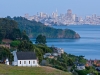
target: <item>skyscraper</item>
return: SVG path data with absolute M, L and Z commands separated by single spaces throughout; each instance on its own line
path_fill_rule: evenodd
M 29 18 L 29 14 L 28 13 L 23 16 L 28 19 Z
M 69 9 L 67 11 L 66 18 L 67 16 L 67 20 L 72 20 L 72 11 L 73 10 Z

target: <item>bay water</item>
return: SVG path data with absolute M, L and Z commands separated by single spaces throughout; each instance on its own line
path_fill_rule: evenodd
M 100 25 L 71 25 L 67 26 L 53 26 L 54 28 L 61 29 L 67 29 L 65 28 L 71 29 L 78 33 L 81 37 L 80 39 L 47 39 L 47 45 L 50 46 L 54 46 L 59 48 L 63 48 L 65 52 L 67 52 L 69 54 L 77 55 L 77 56 L 81 55 L 85 56 L 86 59 L 100 59 Z M 35 39 L 31 39 L 34 44 Z

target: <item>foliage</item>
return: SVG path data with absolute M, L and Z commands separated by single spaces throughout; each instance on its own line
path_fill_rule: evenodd
M 2 40 L 3 38 L 3 36 L 0 32 L 0 44 Z
M 46 37 L 45 36 L 40 34 L 40 35 L 37 36 L 36 41 L 35 43 L 38 44 L 46 44 Z
M 67 69 L 63 68 L 65 67 L 55 65 L 54 68 L 61 69 L 59 70 L 67 71 Z
M 12 33 L 15 32 L 17 29 L 18 31 L 17 22 L 15 22 L 15 21 L 3 18 L 0 18 L 0 36 L 2 37 L 1 39 L 0 37 L 1 41 L 3 37 L 4 38 L 9 39 L 15 39 L 15 38 L 11 36 L 14 35 L 16 36 L 16 38 L 20 36 L 17 34 L 16 35 Z
M 52 53 L 54 51 L 49 47 L 45 45 L 39 44 L 38 45 L 34 45 L 37 47 L 42 50 L 42 54 L 48 53 Z
M 97 74 L 100 75 L 100 73 Z
M 33 44 L 28 41 L 24 40 L 22 40 L 19 45 L 18 47 L 18 51 L 27 51 L 25 52 L 30 51 L 34 51 L 34 47 Z
M 89 72 L 86 70 L 79 70 L 75 72 L 79 73 L 77 74 L 80 75 L 87 75 Z
M 86 70 L 90 73 L 95 74 L 93 75 L 98 75 L 98 71 L 96 71 L 95 67 L 91 66 L 87 67 L 86 66 Z
M 79 57 L 78 55 L 78 60 L 80 63 L 84 63 L 85 64 L 87 60 L 83 58 L 85 57 L 81 55 Z
M 84 57 L 85 56 L 77 56 L 69 54 L 68 56 L 70 57 L 73 62 L 77 62 L 81 63 L 86 64 L 86 60 L 87 61 Z
M 20 43 L 20 41 L 18 40 L 14 40 L 16 41 L 13 41 L 9 44 L 13 47 L 18 47 Z
M 69 55 L 65 53 L 61 55 L 62 56 L 57 58 L 60 62 L 67 63 L 67 66 L 73 66 L 75 61 L 72 57 L 68 56 Z
M 0 60 L 2 60 L 4 62 L 7 57 L 11 63 L 13 60 L 13 56 L 10 51 L 10 50 L 6 48 L 0 47 Z
M 65 63 L 55 59 L 48 59 L 50 58 L 46 59 L 49 65 L 50 63 L 52 66 L 52 67 L 65 71 L 67 71 L 67 63 Z
M 34 38 L 35 38 L 40 34 L 44 35 L 48 38 L 78 38 L 81 36 L 77 35 L 76 37 L 76 32 L 72 30 L 68 29 L 62 30 L 64 29 L 57 29 L 47 26 L 46 26 L 39 22 L 34 21 L 30 21 L 22 17 L 13 17 L 15 18 L 11 18 L 14 19 L 17 23 L 18 21 L 18 25 L 21 31 L 24 31 L 25 30 L 29 37 Z
M 3 38 L 4 39 L 16 40 L 20 39 L 25 40 L 29 40 L 29 39 L 25 32 L 22 33 L 18 27 L 18 25 L 16 21 L 9 19 L 11 20 L 4 18 L 0 18 L 0 40 L 1 42 Z
M 30 41 L 28 36 L 27 35 L 25 29 L 22 33 L 22 40 L 25 40 Z

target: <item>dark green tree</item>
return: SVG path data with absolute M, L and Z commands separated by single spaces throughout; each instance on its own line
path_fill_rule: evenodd
M 13 56 L 10 51 L 10 50 L 6 48 L 0 47 L 0 60 L 4 61 L 3 62 L 6 60 L 7 57 L 11 63 L 13 60 Z
M 17 47 L 16 48 L 20 45 L 20 41 L 18 40 L 14 40 L 16 41 L 13 41 L 9 44 L 13 47 Z
M 18 25 L 16 21 L 7 19 L 5 18 L 0 18 L 0 40 L 4 39 L 8 39 L 15 40 L 18 38 L 21 38 L 22 33 L 21 32 L 18 28 Z
M 10 37 L 12 40 L 21 39 L 22 35 L 21 31 L 18 29 L 13 29 L 13 32 L 11 33 L 11 37 Z
M 0 43 L 2 41 L 3 37 L 3 36 L 0 32 Z
M 88 70 L 80 70 L 75 72 L 79 73 L 77 74 L 80 75 L 85 75 L 89 74 Z
M 40 34 L 40 35 L 37 36 L 36 41 L 35 43 L 38 44 L 46 44 L 46 37 L 45 36 Z
M 34 51 L 34 47 L 33 44 L 26 40 L 22 41 L 21 41 L 18 47 L 18 51 Z

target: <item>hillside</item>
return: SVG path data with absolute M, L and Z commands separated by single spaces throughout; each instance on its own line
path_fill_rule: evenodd
M 62 70 L 58 70 L 50 67 L 21 67 L 13 66 L 9 66 L 1 64 L 0 65 L 0 75 L 71 75 L 71 73 L 60 71 Z
M 35 38 L 40 34 L 42 34 L 46 36 L 46 38 L 80 38 L 79 33 L 78 35 L 75 31 L 68 29 L 62 30 L 64 29 L 57 29 L 47 26 L 46 26 L 39 22 L 34 21 L 30 21 L 22 17 L 14 17 L 13 20 L 15 20 L 17 23 L 18 21 L 18 23 L 20 30 L 23 30 L 21 31 L 25 30 L 30 38 Z
M 18 25 L 16 21 L 7 19 L 5 18 L 0 18 L 0 41 L 2 41 L 2 39 L 8 39 L 12 40 L 21 39 L 22 38 L 23 40 L 26 36 L 27 38 L 28 40 L 28 38 L 24 32 L 21 32 L 19 28 L 18 29 Z

